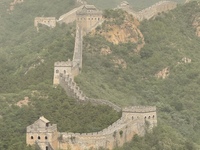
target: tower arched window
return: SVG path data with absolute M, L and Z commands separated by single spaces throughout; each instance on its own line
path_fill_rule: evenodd
M 39 141 L 41 139 L 39 135 L 38 138 Z
M 47 138 L 49 137 L 45 136 L 45 140 L 49 139 Z
M 64 70 L 64 74 L 66 74 L 66 70 Z
M 31 139 L 34 139 L 33 135 L 32 137 L 31 135 Z
M 59 73 L 59 70 L 56 70 L 56 73 Z

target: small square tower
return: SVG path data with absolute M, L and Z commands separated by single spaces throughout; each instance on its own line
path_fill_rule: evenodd
M 57 149 L 58 143 L 58 138 L 57 125 L 55 124 L 50 124 L 50 121 L 45 118 L 42 115 L 40 118 L 31 125 L 27 127 L 26 136 L 26 141 L 27 145 L 34 145 L 39 146 L 41 150 L 49 150 L 53 148 L 53 149 Z
M 77 11 L 76 15 L 77 15 L 76 19 L 77 17 L 76 23 L 77 21 L 77 26 L 85 33 L 87 33 L 100 22 L 101 22 L 103 18 L 102 17 L 102 11 L 98 10 L 94 5 L 84 5 L 82 9 L 78 11 Z
M 59 83 L 59 79 L 61 74 L 66 75 L 70 75 L 72 74 L 73 62 L 70 60 L 66 61 L 65 63 L 65 61 L 57 62 L 54 63 L 54 76 L 53 83 L 54 85 L 58 85 Z

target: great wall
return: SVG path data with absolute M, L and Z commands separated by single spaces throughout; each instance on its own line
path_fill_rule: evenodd
M 153 17 L 158 15 L 159 13 L 166 12 L 173 9 L 177 7 L 177 3 L 176 2 L 168 1 L 161 1 L 153 5 L 138 12 L 134 11 L 126 1 L 123 1 L 118 7 L 118 9 L 121 9 L 127 12 L 132 15 L 140 21 L 143 21 L 145 19 L 149 20 L 149 19 L 153 18 Z
M 107 128 L 103 129 L 102 131 L 90 133 L 76 133 L 58 132 L 56 124 L 51 125 L 49 121 L 43 117 L 41 117 L 31 125 L 27 127 L 26 141 L 28 145 L 32 145 L 36 144 L 41 150 L 53 150 L 60 149 L 65 150 L 69 149 L 76 150 L 83 150 L 105 148 L 110 150 L 117 146 L 122 146 L 126 142 L 131 141 L 134 135 L 143 136 L 147 131 L 152 129 L 153 127 L 157 125 L 156 107 L 144 106 L 136 106 L 134 107 L 130 107 L 122 109 L 122 117 L 114 123 Z
M 142 21 L 145 19 L 149 20 L 160 13 L 169 11 L 170 10 L 174 9 L 177 7 L 177 3 L 176 2 L 168 1 L 161 1 L 149 7 L 137 12 L 132 9 L 128 2 L 124 1 L 114 9 L 121 9 L 127 12 L 132 15 L 140 21 Z M 75 21 L 78 21 L 77 16 L 76 14 L 83 9 L 84 6 L 90 6 L 88 5 L 82 5 L 76 8 L 75 8 L 67 13 L 60 16 L 58 20 L 55 19 L 55 22 L 52 26 L 52 17 L 36 17 L 34 22 L 34 26 L 37 28 L 38 28 L 38 24 L 41 24 L 46 25 L 53 28 L 54 27 L 56 26 L 56 23 L 60 23 L 59 24 L 63 23 L 67 24 L 71 23 Z M 82 0 L 80 3 L 83 4 Z M 94 29 L 96 26 L 93 27 L 93 28 Z M 187 0 L 186 1 L 187 3 Z
M 156 106 L 131 106 L 124 108 L 122 108 L 111 102 L 106 100 L 88 98 L 79 87 L 74 80 L 74 77 L 78 75 L 82 67 L 82 46 L 83 36 L 99 25 L 103 23 L 102 12 L 98 10 L 92 5 L 85 5 L 76 11 L 76 33 L 74 51 L 73 59 L 65 62 L 55 62 L 54 67 L 54 76 L 53 83 L 55 86 L 59 85 L 65 90 L 67 94 L 75 99 L 80 102 L 90 102 L 98 105 L 100 104 L 109 106 L 115 110 L 122 113 L 122 117 L 111 125 L 101 131 L 92 133 L 78 133 L 58 132 L 56 124 L 51 125 L 50 121 L 43 117 L 41 117 L 31 125 L 27 127 L 26 132 L 26 141 L 27 145 L 35 145 L 38 149 L 43 150 L 56 150 L 58 149 L 65 150 L 69 149 L 74 150 L 91 150 L 103 148 L 111 150 L 115 147 L 120 146 L 129 141 L 131 141 L 134 135 L 144 136 L 147 131 L 151 131 L 153 127 L 157 126 L 157 121 Z M 59 19 L 67 23 L 71 22 L 65 19 Z M 66 18 L 66 15 L 62 17 L 62 18 Z M 69 16 L 73 14 L 69 13 Z M 71 17 L 70 20 L 74 20 Z

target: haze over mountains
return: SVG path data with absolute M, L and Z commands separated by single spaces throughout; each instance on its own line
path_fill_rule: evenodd
M 83 91 L 90 97 L 106 99 L 116 103 L 122 106 L 133 105 L 153 105 L 157 106 L 158 114 L 158 126 L 152 133 L 148 133 L 145 137 L 135 137 L 132 142 L 117 150 L 139 149 L 160 150 L 162 149 L 169 150 L 181 149 L 186 150 L 195 150 L 200 149 L 200 105 L 199 101 L 200 83 L 200 64 L 199 60 L 200 54 L 199 50 L 200 44 L 198 35 L 200 6 L 198 2 L 193 2 L 182 5 L 185 1 L 177 1 L 181 3 L 177 8 L 167 13 L 162 13 L 155 18 L 148 21 L 138 22 L 130 19 L 126 13 L 114 11 L 108 11 L 103 14 L 108 16 L 113 19 L 108 19 L 101 27 L 84 37 L 83 64 L 82 73 L 75 79 Z M 58 124 L 60 131 L 83 132 L 99 131 L 118 119 L 120 115 L 108 107 L 87 105 L 79 105 L 71 98 L 67 96 L 63 90 L 59 87 L 55 89 L 52 85 L 53 75 L 53 64 L 57 61 L 65 61 L 73 55 L 75 31 L 75 24 L 66 25 L 62 24 L 53 29 L 41 25 L 38 33 L 33 24 L 34 18 L 38 16 L 53 16 L 58 17 L 77 6 L 74 0 L 27 0 L 23 3 L 17 4 L 12 12 L 7 11 L 12 0 L 0 0 L 0 85 L 0 150 L 31 150 L 31 147 L 26 147 L 25 140 L 25 133 L 26 127 L 43 115 L 52 122 Z M 118 1 L 96 1 L 88 0 L 88 3 L 94 4 L 101 8 L 108 8 L 115 7 L 119 4 Z M 138 1 L 128 1 L 133 7 L 139 10 L 148 6 L 157 1 Z M 135 51 L 137 44 L 142 44 L 140 40 L 136 42 L 133 37 L 141 32 L 140 37 L 144 37 L 145 45 L 141 48 L 139 52 Z M 109 40 L 110 34 L 119 32 L 125 34 L 129 29 L 132 36 L 128 37 L 113 36 Z M 29 102 L 27 106 L 20 107 L 16 105 L 19 101 L 25 100 L 24 97 L 29 97 Z M 135 28 L 130 26 L 126 28 L 130 21 L 132 26 L 135 22 Z M 115 16 L 117 12 L 121 17 Z

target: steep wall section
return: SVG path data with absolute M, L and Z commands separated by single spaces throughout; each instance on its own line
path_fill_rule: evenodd
M 80 88 L 74 81 L 72 77 L 69 76 L 71 75 L 66 75 L 60 74 L 60 78 L 59 81 L 60 81 L 59 83 L 61 87 L 65 90 L 68 95 L 78 100 L 79 101 L 85 102 L 86 101 L 90 102 L 94 104 L 108 105 L 109 106 L 115 110 L 119 112 L 121 111 L 121 108 L 115 104 L 109 101 L 100 99 L 95 99 L 86 97 L 82 90 Z
M 83 38 L 82 31 L 77 25 L 76 31 L 75 44 L 73 58 L 73 66 L 74 66 L 78 65 L 81 69 L 82 67 L 82 44 Z

